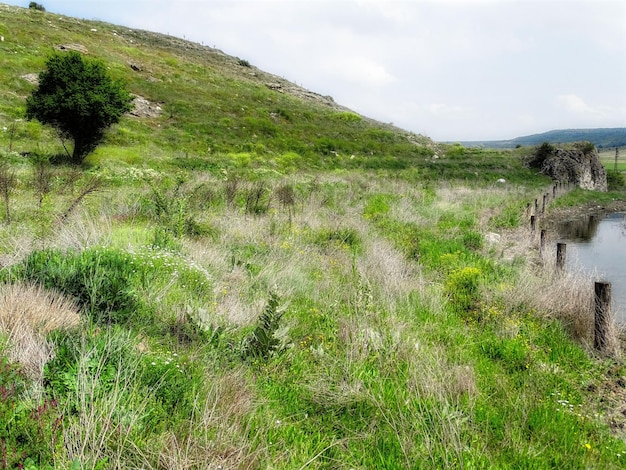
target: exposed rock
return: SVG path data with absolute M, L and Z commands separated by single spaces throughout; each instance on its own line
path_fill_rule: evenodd
M 74 44 L 67 44 L 59 45 L 55 46 L 56 49 L 62 51 L 75 51 L 83 54 L 87 54 L 88 52 L 87 48 L 81 44 L 77 44 L 73 43 Z
M 161 116 L 162 112 L 162 108 L 158 105 L 153 104 L 143 97 L 138 95 L 133 95 L 134 99 L 133 103 L 134 107 L 130 112 L 131 116 L 140 117 L 155 118 Z
M 589 148 L 587 144 L 579 144 L 571 149 L 555 148 L 545 159 L 541 165 L 541 172 L 549 176 L 556 181 L 571 182 L 583 189 L 606 192 L 608 188 L 606 171 L 601 162 L 596 148 Z
M 39 83 L 39 75 L 36 73 L 28 73 L 30 74 L 21 75 L 20 79 L 21 78 L 33 85 L 38 85 Z
M 501 235 L 493 232 L 488 232 L 484 237 L 485 242 L 489 244 L 499 244 L 501 241 Z

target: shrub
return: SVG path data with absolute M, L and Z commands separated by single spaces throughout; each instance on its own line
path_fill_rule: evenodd
M 623 189 L 626 185 L 626 181 L 623 174 L 619 172 L 615 171 L 607 171 L 607 180 L 608 188 L 610 191 Z
M 43 5 L 36 2 L 31 2 L 30 1 L 28 9 L 44 12 L 47 11 Z
M 251 335 L 246 338 L 244 345 L 244 357 L 250 357 L 254 359 L 260 359 L 267 360 L 273 354 L 281 350 L 282 342 L 277 333 L 279 329 L 281 320 L 284 312 L 278 310 L 279 300 L 278 296 L 272 292 L 267 305 L 259 318 L 257 325 Z
M 50 249 L 33 252 L 22 264 L 11 271 L 12 276 L 40 284 L 45 288 L 56 289 L 76 299 L 90 319 L 99 324 L 124 323 L 140 319 L 147 311 L 147 307 L 141 299 L 135 289 L 140 280 L 140 266 L 135 264 L 131 255 L 117 250 L 107 249 L 92 249 L 79 253 Z
M 479 288 L 481 276 L 481 272 L 478 268 L 472 267 L 465 267 L 452 271 L 448 277 L 445 286 L 445 290 L 451 300 L 453 310 L 465 316 L 470 315 L 474 310 L 479 299 Z
M 578 142 L 574 144 L 575 148 L 583 152 L 583 154 L 588 155 L 592 153 L 596 148 L 594 144 L 590 142 L 586 141 L 582 142 Z
M 63 433 L 62 421 L 63 413 L 55 400 L 45 399 L 32 403 L 28 403 L 23 400 L 23 395 L 28 384 L 19 368 L 8 363 L 0 337 L 0 468 L 52 468 L 55 451 Z
M 543 142 L 535 151 L 528 163 L 529 167 L 537 169 L 541 169 L 545 160 L 551 156 L 555 154 L 556 150 L 555 146 L 547 142 Z
M 362 117 L 360 115 L 353 112 L 339 112 L 332 115 L 332 118 L 338 121 L 346 122 L 349 123 L 360 122 L 362 121 Z
M 360 235 L 355 229 L 349 228 L 342 228 L 336 229 L 324 228 L 315 233 L 314 238 L 314 242 L 318 245 L 325 248 L 332 247 L 332 246 L 351 249 L 357 252 L 360 250 L 362 243 Z
M 103 331 L 99 327 L 88 332 L 55 332 L 51 336 L 55 343 L 55 356 L 45 365 L 44 374 L 45 384 L 53 393 L 57 397 L 75 397 L 82 392 L 80 384 L 81 374 L 85 374 L 97 381 L 99 390 L 105 393 L 111 391 L 119 379 L 119 375 L 131 364 L 135 352 L 128 333 L 114 327 Z

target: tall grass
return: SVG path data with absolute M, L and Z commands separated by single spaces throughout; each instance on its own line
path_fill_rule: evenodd
M 13 31 L 0 83 L 15 85 L 0 106 L 0 124 L 15 124 L 10 133 L 0 133 L 1 159 L 15 177 L 8 196 L 11 223 L 0 234 L 4 310 L 0 364 L 0 441 L 7 452 L 0 466 L 100 468 L 622 468 L 626 448 L 617 431 L 625 420 L 616 412 L 626 371 L 620 356 L 596 356 L 590 349 L 589 291 L 574 274 L 556 275 L 548 260 L 539 258 L 523 217 L 526 195 L 549 183 L 523 166 L 523 151 L 490 151 L 442 145 L 319 103 L 310 104 L 267 88 L 268 75 L 205 47 L 145 32 L 0 7 L 0 23 Z M 161 119 L 125 118 L 81 169 L 22 158 L 17 152 L 36 150 L 47 158 L 62 150 L 50 132 L 35 123 L 14 122 L 31 87 L 18 77 L 41 68 L 45 58 L 37 40 L 44 36 L 52 43 L 74 38 L 107 61 L 116 77 L 127 79 L 132 91 L 164 105 Z M 22 320 L 26 299 L 33 299 L 42 316 L 67 320 L 39 330 Z M 575 191 L 551 207 L 587 201 L 591 196 Z M 128 60 L 140 61 L 151 78 L 127 67 Z

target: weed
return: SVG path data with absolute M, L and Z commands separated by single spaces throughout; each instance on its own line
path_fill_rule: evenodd
M 280 326 L 280 322 L 284 313 L 278 309 L 280 300 L 276 294 L 271 293 L 268 302 L 257 322 L 257 325 L 251 335 L 247 337 L 244 343 L 244 357 L 262 360 L 267 360 L 274 354 L 281 352 L 284 348 L 284 338 L 277 336 Z
M 259 215 L 267 213 L 271 199 L 269 190 L 266 187 L 264 183 L 256 183 L 253 187 L 248 190 L 245 201 L 245 214 Z
M 18 182 L 15 172 L 12 171 L 6 162 L 2 162 L 0 165 L 0 193 L 3 199 L 5 206 L 5 222 L 7 225 L 11 225 L 11 213 L 10 198 L 16 187 Z

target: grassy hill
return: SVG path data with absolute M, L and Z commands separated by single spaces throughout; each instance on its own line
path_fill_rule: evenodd
M 0 44 L 4 59 L 0 81 L 4 98 L 0 111 L 1 123 L 5 128 L 24 115 L 24 98 L 34 87 L 24 77 L 42 70 L 46 58 L 59 46 L 75 47 L 106 62 L 112 76 L 123 79 L 130 91 L 145 98 L 162 109 L 162 116 L 153 119 L 129 118 L 114 130 L 108 143 L 115 147 L 116 158 L 126 162 L 153 157 L 177 158 L 191 155 L 190 164 L 214 166 L 215 159 L 230 153 L 246 153 L 267 163 L 272 160 L 278 167 L 285 158 L 293 164 L 304 158 L 308 166 L 342 164 L 334 161 L 337 153 L 354 157 L 360 164 L 370 160 L 380 161 L 391 156 L 401 161 L 432 155 L 429 139 L 372 122 L 336 104 L 328 97 L 322 97 L 254 67 L 244 60 L 228 56 L 217 50 L 171 37 L 97 22 L 83 21 L 35 11 L 3 6 L 0 34 L 6 39 Z M 30 150 L 42 132 L 35 124 L 18 124 L 15 137 L 15 150 Z
M 626 453 L 623 409 L 626 373 L 616 332 L 607 351 L 594 351 L 590 305 L 593 295 L 589 279 L 576 273 L 555 274 L 553 248 L 538 251 L 539 237 L 528 230 L 527 204 L 551 187 L 551 182 L 523 166 L 526 149 L 510 151 L 473 149 L 443 144 L 361 117 L 333 102 L 213 49 L 168 36 L 0 5 L 1 67 L 0 72 L 0 330 L 0 468 L 156 468 L 322 469 L 327 468 L 622 468 Z M 105 61 L 113 77 L 125 79 L 131 91 L 149 101 L 157 115 L 125 116 L 82 166 L 72 166 L 57 157 L 64 148 L 54 133 L 35 122 L 23 122 L 24 100 L 34 87 L 31 80 L 57 45 L 76 48 Z M 622 192 L 599 194 L 562 188 L 548 209 L 587 202 L 606 206 L 625 199 Z

